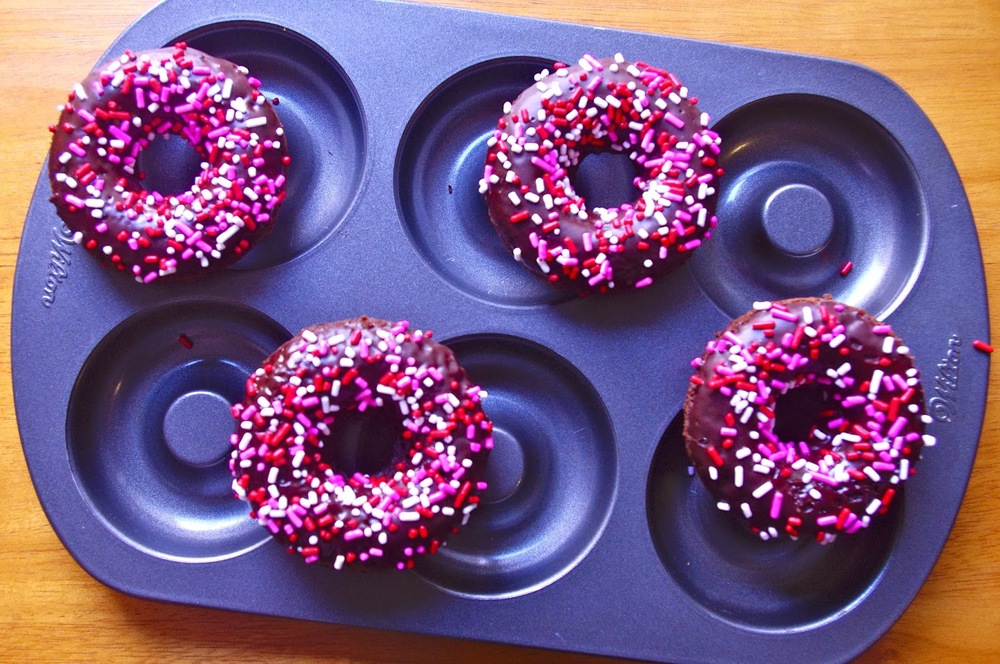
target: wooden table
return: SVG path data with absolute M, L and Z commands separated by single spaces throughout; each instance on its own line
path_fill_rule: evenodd
M 856 61 L 883 72 L 902 86 L 926 112 L 947 144 L 964 182 L 980 234 L 990 291 L 1000 293 L 1000 8 L 995 0 L 936 2 L 929 0 L 891 0 L 876 2 L 772 0 L 766 3 L 635 0 L 511 0 L 488 5 L 498 11 L 813 54 Z M 0 458 L 8 463 L 0 544 L 0 659 L 102 660 L 110 658 L 143 660 L 280 659 L 364 662 L 389 661 L 580 661 L 580 657 L 522 648 L 260 617 L 152 602 L 125 596 L 96 582 L 74 562 L 52 531 L 38 502 L 21 451 L 12 407 L 0 413 Z M 0 77 L 5 103 L 0 162 L 6 164 L 0 201 L 0 396 L 11 404 L 9 336 L 10 298 L 20 232 L 30 197 L 49 144 L 48 125 L 69 88 L 93 66 L 114 38 L 151 3 L 120 0 L 43 0 L 0 0 Z M 945 550 L 926 584 L 899 622 L 860 659 L 864 662 L 996 661 L 1000 655 L 1000 551 L 992 537 L 1000 528 L 1000 489 L 992 474 L 1000 470 L 1000 399 L 995 390 L 990 397 L 978 456 L 965 501 Z M 476 8 L 473 0 L 432 0 L 444 4 Z

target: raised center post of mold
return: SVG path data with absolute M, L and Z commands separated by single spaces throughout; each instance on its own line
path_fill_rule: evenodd
M 181 462 L 193 467 L 207 467 L 222 461 L 229 452 L 229 438 L 234 429 L 229 402 L 219 394 L 206 391 L 194 391 L 181 396 L 167 409 L 163 424 L 163 433 L 167 447 Z
M 772 244 L 781 251 L 792 256 L 809 256 L 822 250 L 829 242 L 833 234 L 834 220 L 833 209 L 825 195 L 811 186 L 800 184 L 793 184 L 778 188 L 765 202 L 763 212 L 763 224 L 766 235 Z

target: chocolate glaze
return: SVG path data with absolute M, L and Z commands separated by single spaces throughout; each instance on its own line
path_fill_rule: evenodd
M 814 536 L 823 543 L 842 532 L 855 532 L 886 508 L 903 480 L 910 475 L 924 445 L 934 440 L 924 435 L 923 392 L 913 360 L 899 339 L 862 310 L 825 299 L 801 298 L 776 303 L 799 320 L 792 322 L 774 315 L 774 310 L 753 310 L 733 321 L 707 348 L 694 375 L 686 400 L 684 434 L 689 455 L 701 479 L 723 509 L 745 518 L 752 530 L 766 540 L 777 536 Z M 743 422 L 733 403 L 735 392 L 754 379 L 757 398 L 750 401 L 751 416 Z M 793 456 L 774 454 L 774 468 L 763 468 L 760 444 L 768 444 L 772 453 L 792 443 Z M 815 338 L 800 332 L 807 307 L 813 313 Z M 779 348 L 784 356 L 765 362 L 760 347 L 774 354 Z M 868 395 L 877 370 L 882 372 L 874 398 Z M 826 456 L 830 462 L 826 474 L 814 467 Z M 909 392 L 891 380 L 893 374 L 905 378 Z M 791 368 L 790 354 L 802 355 L 802 364 Z M 843 400 L 860 398 L 864 403 L 845 406 Z M 802 340 L 797 349 L 788 348 L 798 335 Z M 748 356 L 756 359 L 750 369 L 744 368 Z M 821 480 L 819 476 L 840 478 L 836 483 Z M 775 492 L 782 493 L 782 501 L 775 507 Z M 892 399 L 906 397 L 906 401 L 893 406 Z M 798 434 L 788 441 L 780 438 L 791 433 Z M 905 420 L 894 429 L 895 417 Z M 841 379 L 839 386 L 828 371 Z
M 243 69 L 232 63 L 181 45 L 128 54 L 95 70 L 74 88 L 53 131 L 49 163 L 53 204 L 76 240 L 108 266 L 133 275 L 139 282 L 162 278 L 178 279 L 200 276 L 233 263 L 271 230 L 283 193 L 284 174 L 288 160 L 283 131 L 274 110 Z M 186 140 L 202 159 L 202 171 L 188 192 L 148 192 L 137 169 L 126 163 L 163 132 L 180 134 L 173 140 Z M 148 76 L 148 62 L 155 63 L 164 75 Z M 234 225 L 241 228 L 230 236 L 226 229 Z M 219 179 L 221 166 L 228 177 Z M 191 84 L 182 88 L 182 78 Z
M 643 285 L 681 265 L 715 225 L 715 180 L 722 172 L 715 160 L 719 138 L 705 127 L 706 119 L 674 75 L 642 63 L 617 62 L 615 58 L 585 59 L 569 68 L 562 64 L 522 93 L 500 120 L 488 151 L 486 170 L 480 187 L 486 198 L 492 223 L 508 248 L 530 271 L 554 284 L 571 286 L 583 294 Z M 588 154 L 610 152 L 627 154 L 637 166 L 636 199 L 611 210 L 589 209 L 573 187 L 573 179 L 579 164 Z M 538 237 L 546 242 L 549 256 L 539 265 Z M 567 147 L 569 152 L 543 166 L 532 160 L 551 158 Z M 576 259 L 565 264 L 553 256 L 553 250 L 567 250 L 563 258 Z M 610 97 L 620 100 L 620 109 L 609 108 L 605 102 Z M 645 105 L 643 114 L 633 105 L 641 96 Z M 656 193 L 669 190 L 678 199 L 670 200 Z M 563 116 L 575 112 L 577 117 L 563 126 Z M 547 207 L 544 194 L 552 194 L 554 205 Z M 539 144 L 539 150 L 521 149 L 527 144 Z M 699 221 L 699 207 L 708 208 Z M 598 277 L 605 262 L 605 278 Z M 538 183 L 547 184 L 540 193 Z
M 232 439 L 235 447 L 230 464 L 236 493 L 252 505 L 252 514 L 284 545 L 310 562 L 319 562 L 339 568 L 354 563 L 369 567 L 409 567 L 419 555 L 433 552 L 463 522 L 479 501 L 486 458 L 492 445 L 492 427 L 481 406 L 477 388 L 472 385 L 450 349 L 431 340 L 429 334 L 408 331 L 406 325 L 363 317 L 309 327 L 273 352 L 248 380 L 246 400 L 233 408 L 240 423 Z M 337 469 L 339 421 L 360 411 L 369 410 L 387 426 L 395 428 L 399 442 L 387 467 L 368 474 Z M 312 503 L 294 518 L 272 514 L 281 499 L 291 504 Z M 262 417 L 260 405 L 273 404 L 283 409 Z M 311 397 L 329 398 L 328 413 L 323 404 L 302 402 Z M 302 455 L 298 470 L 293 467 L 296 454 Z M 406 386 L 403 374 L 415 377 Z M 361 506 L 380 508 L 377 514 Z

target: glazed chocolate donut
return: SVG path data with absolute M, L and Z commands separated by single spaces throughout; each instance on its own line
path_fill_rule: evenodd
M 363 317 L 309 327 L 277 349 L 247 381 L 245 401 L 232 407 L 237 424 L 230 463 L 235 494 L 252 505 L 251 515 L 285 546 L 309 563 L 322 563 L 338 569 L 348 566 L 410 568 L 418 556 L 436 552 L 446 537 L 464 523 L 480 501 L 485 461 L 492 446 L 492 425 L 480 405 L 486 392 L 471 384 L 451 351 L 431 339 L 431 332 L 411 331 L 406 321 L 392 323 Z M 378 409 L 370 415 L 398 431 L 400 444 L 388 466 L 375 473 L 344 472 L 335 466 L 344 431 L 366 411 Z
M 620 54 L 602 61 L 586 54 L 574 67 L 556 63 L 553 74 L 545 70 L 536 77 L 536 83 L 507 106 L 489 143 L 484 175 L 480 183 L 494 227 L 517 260 L 548 282 L 574 287 L 580 294 L 644 286 L 683 263 L 718 223 L 714 214 L 717 178 L 723 173 L 717 162 L 720 137 L 707 127 L 709 120 L 674 75 L 643 63 L 627 63 Z M 639 172 L 633 182 L 639 193 L 635 201 L 611 208 L 589 207 L 572 182 L 578 166 L 587 155 L 601 152 L 626 153 Z
M 285 170 L 289 161 L 282 127 L 271 105 L 259 89 L 260 82 L 234 63 L 207 55 L 178 43 L 174 48 L 127 53 L 95 71 L 75 86 L 61 112 L 59 123 L 50 127 L 53 137 L 49 161 L 53 203 L 77 242 L 110 266 L 146 283 L 157 279 L 197 276 L 233 263 L 273 228 L 276 212 L 285 195 Z M 141 184 L 145 174 L 138 170 L 138 156 L 152 141 L 165 134 L 177 134 L 194 148 L 202 160 L 200 173 L 187 191 L 175 195 L 148 190 Z
M 801 298 L 775 302 L 760 302 L 707 344 L 704 354 L 692 363 L 695 368 L 686 401 L 684 434 L 689 457 L 720 509 L 742 515 L 761 538 L 813 536 L 825 544 L 841 533 L 853 533 L 868 526 L 875 515 L 886 511 L 901 482 L 912 476 L 922 448 L 936 442 L 924 429 L 930 419 L 924 412 L 923 389 L 910 353 L 887 324 L 880 323 L 862 310 L 827 299 Z

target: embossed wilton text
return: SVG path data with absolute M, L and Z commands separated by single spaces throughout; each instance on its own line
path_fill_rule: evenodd
M 72 249 L 75 245 L 72 232 L 63 225 L 53 228 L 53 236 L 49 256 L 49 262 L 42 299 L 43 306 L 50 307 L 54 304 L 56 289 L 68 278 L 68 267 L 71 262 Z
M 934 396 L 928 400 L 929 413 L 939 422 L 952 422 L 957 414 L 957 399 L 959 383 L 959 373 L 962 341 L 958 335 L 953 334 L 949 337 L 947 353 L 937 365 L 934 380 Z

